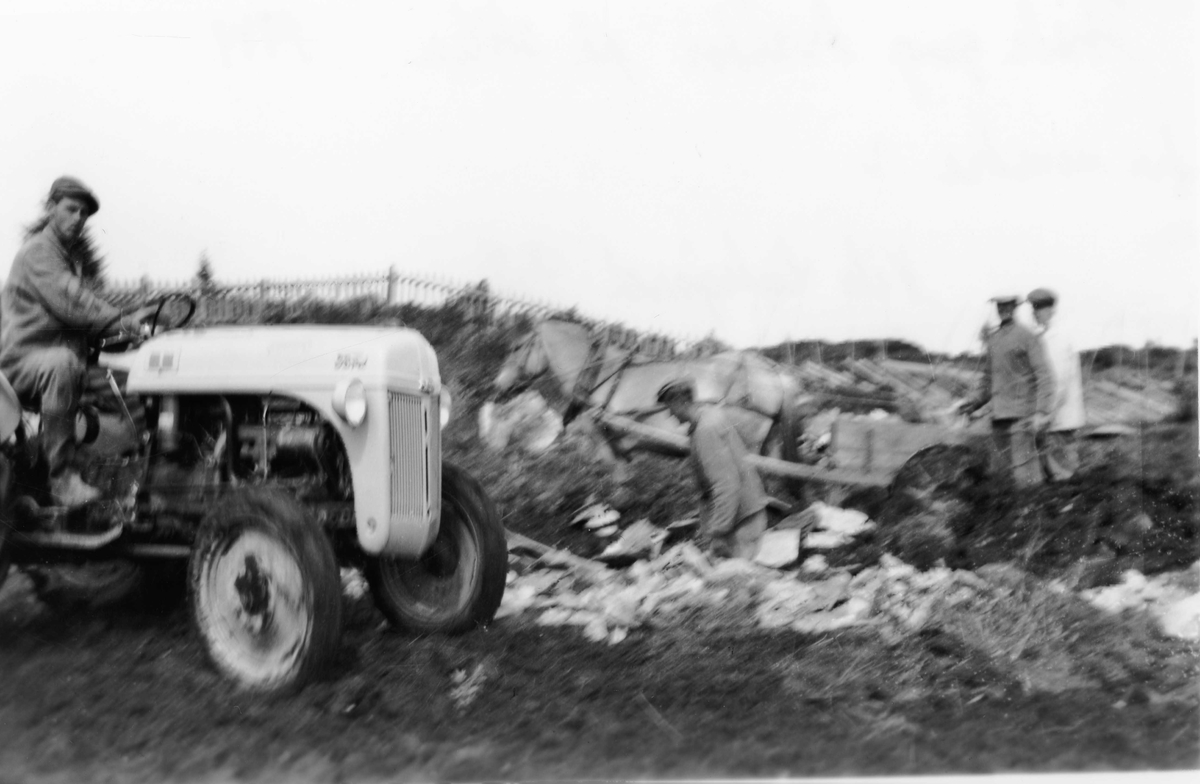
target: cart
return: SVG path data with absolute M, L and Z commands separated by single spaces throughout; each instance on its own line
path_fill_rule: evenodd
M 822 465 L 795 463 L 759 455 L 748 455 L 748 462 L 763 475 L 802 480 L 845 492 L 851 488 L 886 488 L 893 492 L 902 489 L 914 495 L 927 497 L 937 493 L 956 492 L 985 475 L 988 459 L 988 426 L 985 419 L 952 426 L 847 416 L 838 418 L 833 424 L 830 446 Z M 630 418 L 594 409 L 591 414 L 598 425 L 638 438 L 661 451 L 688 454 L 688 438 L 642 424 Z

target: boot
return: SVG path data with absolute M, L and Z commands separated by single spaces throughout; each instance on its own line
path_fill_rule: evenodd
M 71 507 L 80 506 L 98 499 L 103 495 L 100 490 L 85 483 L 76 471 L 69 471 L 60 476 L 51 478 L 50 485 L 50 491 L 52 502 L 58 506 Z

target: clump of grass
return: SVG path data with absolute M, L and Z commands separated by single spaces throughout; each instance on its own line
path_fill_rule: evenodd
M 1059 692 L 1072 689 L 1102 686 L 1109 688 L 1154 688 L 1160 675 L 1164 680 L 1159 688 L 1171 689 L 1167 672 L 1155 664 L 1174 656 L 1190 656 L 1193 663 L 1200 663 L 1200 649 L 1193 644 L 1165 639 L 1145 616 L 1114 617 L 1104 614 L 1073 594 L 1057 591 L 1036 577 L 1027 576 L 1025 580 L 979 595 L 969 602 L 940 605 L 931 616 L 930 625 L 982 653 L 995 668 L 1018 681 L 1026 692 Z
M 1053 593 L 1038 583 L 1030 581 L 1014 590 L 1002 590 L 966 605 L 943 607 L 936 617 L 936 622 L 940 627 L 966 641 L 986 655 L 990 661 L 1018 676 L 1028 685 L 1032 678 L 1040 685 L 1054 688 L 1055 684 L 1043 682 L 1042 673 L 1059 673 L 1065 685 L 1084 685 L 1074 673 L 1075 667 L 1064 625 L 1068 605 L 1073 599 Z
M 876 643 L 876 638 L 869 632 L 848 632 L 841 635 L 822 637 L 798 655 L 777 661 L 773 668 L 781 675 L 781 689 L 794 696 L 813 703 L 833 705 L 842 702 L 858 702 L 864 699 L 898 700 L 902 702 L 919 697 L 925 692 L 924 677 L 905 652 Z

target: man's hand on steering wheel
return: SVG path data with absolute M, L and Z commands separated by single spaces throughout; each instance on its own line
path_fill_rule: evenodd
M 150 305 L 144 306 L 122 316 L 119 322 L 119 334 L 134 339 L 143 340 L 153 335 L 153 328 L 150 322 L 156 315 L 160 307 L 157 303 Z
M 100 338 L 94 346 L 94 351 L 122 351 L 140 344 L 157 333 L 161 329 L 177 329 L 189 322 L 196 309 L 196 301 L 188 294 L 169 294 L 157 298 L 153 301 L 130 312 L 119 315 L 99 330 Z M 164 307 L 176 303 L 182 303 L 187 305 L 187 313 L 179 317 L 177 312 L 164 318 Z
M 93 351 L 121 351 L 141 343 L 154 334 L 151 322 L 158 310 L 158 303 L 141 307 L 127 313 L 123 313 L 100 331 L 99 339 L 93 346 Z

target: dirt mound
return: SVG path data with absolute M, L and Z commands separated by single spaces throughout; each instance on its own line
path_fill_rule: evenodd
M 930 500 L 877 489 L 860 490 L 847 496 L 842 505 L 860 509 L 879 522 L 879 527 L 829 559 L 832 565 L 871 565 L 887 552 L 924 569 L 941 561 L 952 568 L 975 569 L 988 563 L 1013 562 L 1043 577 L 1063 576 L 1090 563 L 1080 580 L 1097 584 L 1118 580 L 1121 573 L 1132 568 L 1149 575 L 1183 568 L 1200 558 L 1200 467 L 1196 447 L 1196 426 L 1160 426 L 1145 433 L 1141 442 L 1093 441 L 1083 443 L 1085 467 L 1071 481 L 1022 490 L 1001 478 L 989 477 L 961 485 L 955 493 Z

